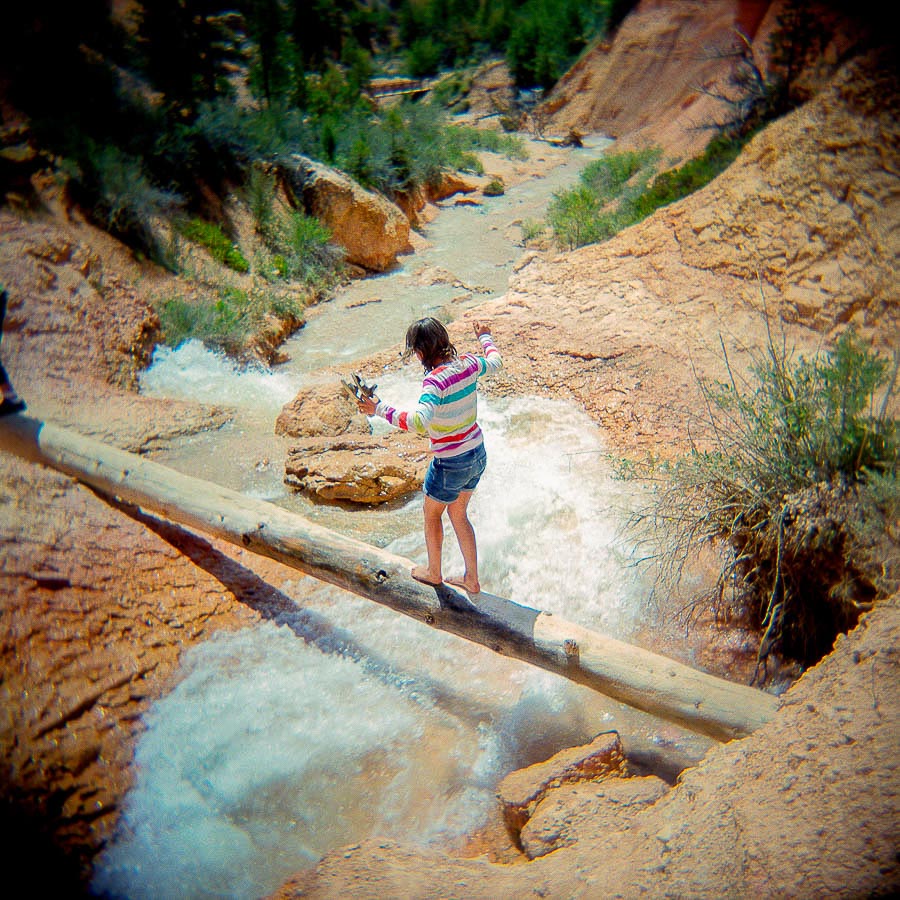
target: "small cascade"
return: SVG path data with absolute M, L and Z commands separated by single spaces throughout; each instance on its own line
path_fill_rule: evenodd
M 274 602 L 259 625 L 234 633 L 221 633 L 185 652 L 179 684 L 151 708 L 136 753 L 135 785 L 125 800 L 116 836 L 96 862 L 93 890 L 112 897 L 256 898 L 272 892 L 289 876 L 336 847 L 374 836 L 448 847 L 485 822 L 502 775 L 615 727 L 652 734 L 647 718 L 580 686 L 311 579 L 299 576 L 273 588 Z M 141 384 L 144 393 L 226 406 L 234 410 L 231 424 L 212 433 L 192 436 L 159 457 L 170 466 L 281 505 L 418 562 L 424 559 L 421 494 L 386 509 L 351 510 L 314 505 L 282 485 L 286 440 L 273 435 L 274 418 L 299 389 L 329 368 L 400 343 L 409 320 L 443 311 L 449 316 L 502 290 L 518 254 L 516 221 L 541 214 L 551 193 L 573 181 L 585 163 L 603 152 L 599 145 L 545 179 L 534 180 L 478 209 L 446 210 L 428 232 L 433 247 L 386 276 L 357 283 L 310 315 L 309 324 L 287 345 L 293 361 L 275 370 L 241 368 L 192 341 L 175 350 L 159 349 Z M 632 486 L 614 479 L 596 428 L 583 411 L 568 403 L 536 398 L 482 398 L 478 409 L 490 462 L 470 508 L 479 543 L 482 583 L 492 592 L 626 639 L 635 627 L 642 587 L 620 530 L 634 501 Z M 399 407 L 411 407 L 418 397 L 422 370 L 410 365 L 379 380 L 379 394 Z M 445 574 L 461 573 L 461 559 L 449 524 L 445 536 Z M 416 267 L 421 262 L 459 275 L 437 285 L 425 285 Z

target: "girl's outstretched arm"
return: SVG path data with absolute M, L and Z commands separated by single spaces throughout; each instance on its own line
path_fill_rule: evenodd
M 397 410 L 383 401 L 378 401 L 375 413 L 383 418 L 390 424 L 405 431 L 414 431 L 423 435 L 428 435 L 427 426 L 433 417 L 435 409 L 439 402 L 438 394 L 430 393 L 427 378 L 423 385 L 423 391 L 414 410 L 408 411 Z
M 479 374 L 484 374 L 488 369 L 497 370 L 502 367 L 502 357 L 499 351 L 494 344 L 490 332 L 490 327 L 488 323 L 483 323 L 476 320 L 473 324 L 473 329 L 481 344 L 484 351 L 483 363 Z
M 410 412 L 398 410 L 376 397 L 368 398 L 357 401 L 359 410 L 369 416 L 376 415 L 381 416 L 390 424 L 405 431 L 414 431 L 423 435 L 427 434 L 427 426 L 433 417 L 435 407 L 439 401 L 437 395 L 429 392 L 427 381 L 423 385 L 423 392 L 414 410 Z

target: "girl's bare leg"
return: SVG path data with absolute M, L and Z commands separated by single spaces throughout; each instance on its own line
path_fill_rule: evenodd
M 412 570 L 412 574 L 415 579 L 428 583 L 437 585 L 442 583 L 442 560 L 443 528 L 442 517 L 447 505 L 440 502 L 426 495 L 424 499 L 424 530 L 428 560 L 427 567 L 415 566 Z
M 467 508 L 472 495 L 472 491 L 460 493 L 457 499 L 447 507 L 450 520 L 456 535 L 465 566 L 465 572 L 461 584 L 470 593 L 475 594 L 480 592 L 480 585 L 478 571 L 477 548 L 475 532 L 467 514 Z

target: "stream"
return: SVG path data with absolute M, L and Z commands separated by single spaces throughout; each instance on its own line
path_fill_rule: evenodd
M 234 633 L 221 633 L 184 653 L 179 684 L 151 708 L 136 753 L 136 779 L 123 808 L 116 837 L 96 862 L 93 889 L 97 894 L 132 898 L 254 898 L 266 895 L 329 851 L 374 836 L 452 849 L 488 821 L 499 781 L 509 772 L 614 728 L 652 755 L 653 747 L 684 740 L 681 732 L 555 675 L 504 657 L 298 573 L 274 589 L 261 623 Z M 431 313 L 448 318 L 503 292 L 521 250 L 519 221 L 542 217 L 552 193 L 573 183 L 581 169 L 610 142 L 570 151 L 564 163 L 476 207 L 448 205 L 423 232 L 430 245 L 386 275 L 355 282 L 312 313 L 307 324 L 285 347 L 291 361 L 271 370 L 238 368 L 195 343 L 158 352 L 141 385 L 144 393 L 234 406 L 234 422 L 215 433 L 192 436 L 156 458 L 175 468 L 283 506 L 337 530 L 417 561 L 424 560 L 421 494 L 390 508 L 353 510 L 314 504 L 283 486 L 283 462 L 289 441 L 273 435 L 273 422 L 284 403 L 333 365 L 349 363 L 401 343 L 408 322 Z M 582 410 L 569 403 L 531 397 L 480 398 L 479 410 L 489 455 L 488 470 L 471 504 L 486 590 L 626 640 L 641 626 L 643 586 L 630 547 L 620 536 L 637 488 L 612 477 L 601 434 Z M 379 379 L 379 394 L 402 408 L 416 402 L 422 370 L 412 364 Z M 445 543 L 445 573 L 461 572 L 461 557 L 449 526 Z M 422 275 L 439 268 L 456 277 L 434 283 Z

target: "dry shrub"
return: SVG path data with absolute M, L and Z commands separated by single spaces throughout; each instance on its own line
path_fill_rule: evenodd
M 723 565 L 714 589 L 690 602 L 687 614 L 713 609 L 717 617 L 735 618 L 758 630 L 760 637 L 756 678 L 766 680 L 766 659 L 772 654 L 810 666 L 829 651 L 837 634 L 854 626 L 861 612 L 897 589 L 900 578 L 898 455 L 896 420 L 889 415 L 900 356 L 892 362 L 867 349 L 852 330 L 845 332 L 829 352 L 806 360 L 775 344 L 771 334 L 765 351 L 756 355 L 748 380 L 739 380 L 728 365 L 728 382 L 701 382 L 707 413 L 689 454 L 673 462 L 648 466 L 657 487 L 653 506 L 637 519 L 651 529 L 659 586 L 673 587 L 700 545 L 713 541 L 724 547 Z

